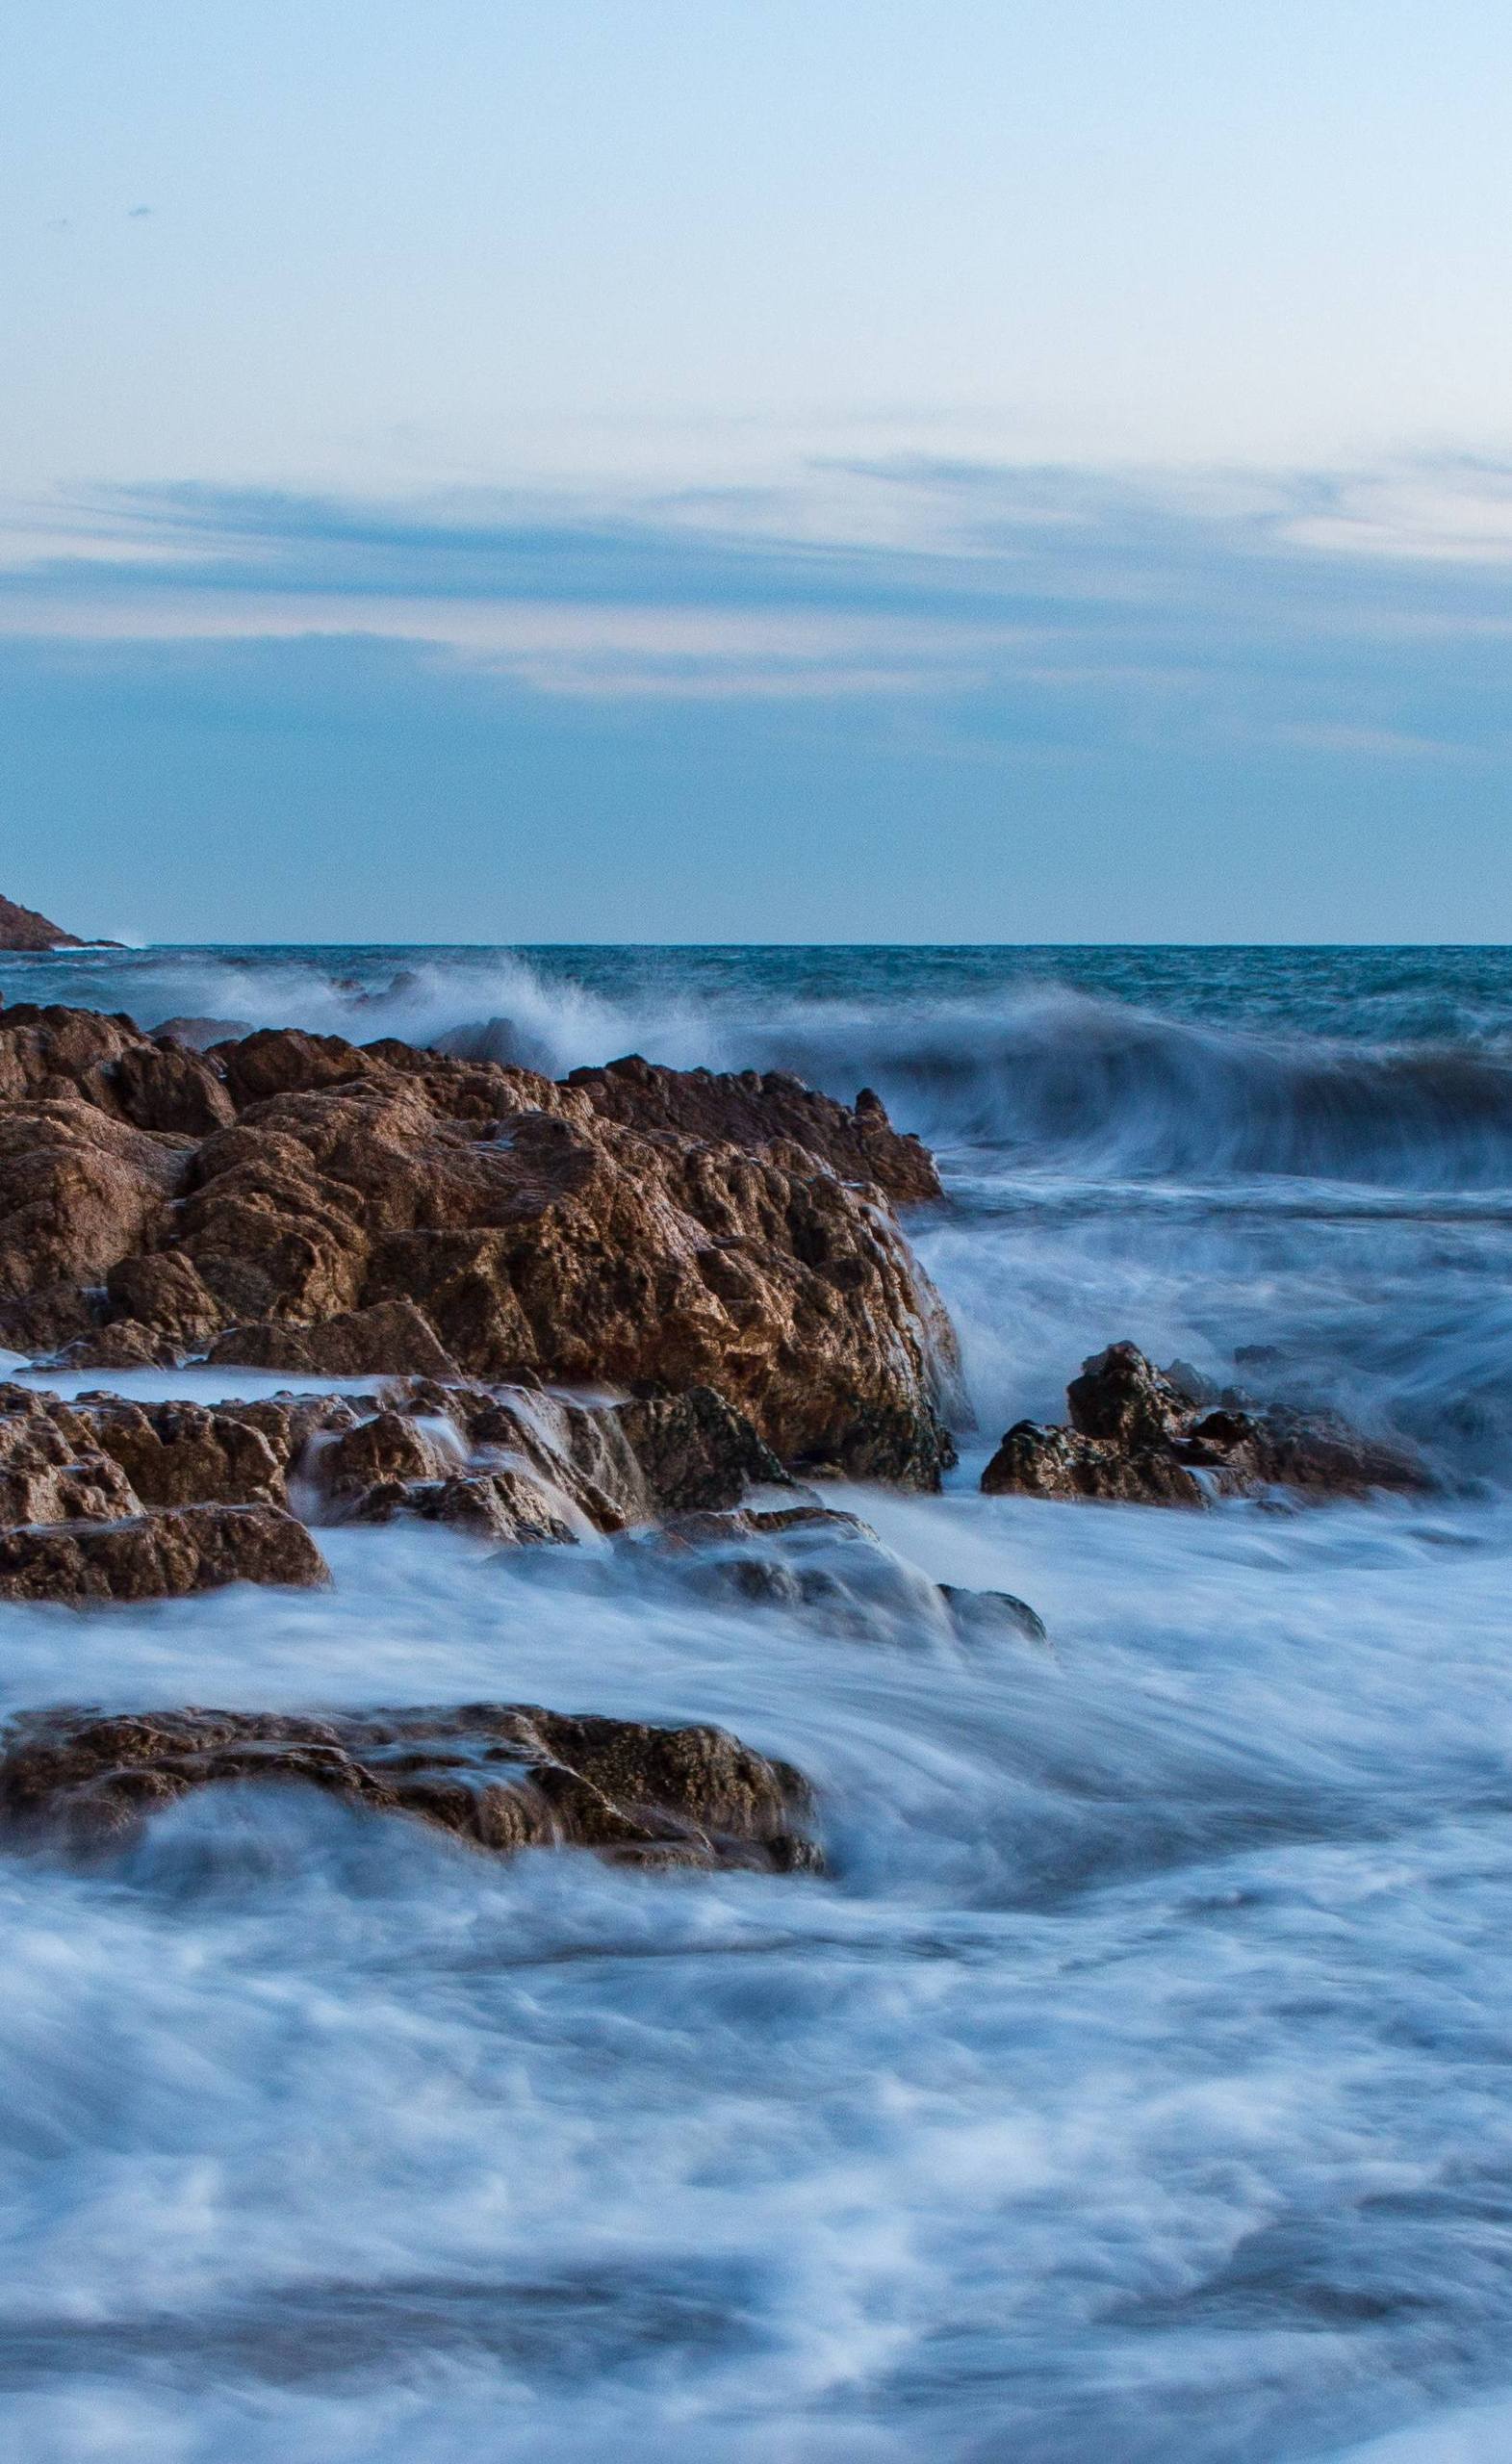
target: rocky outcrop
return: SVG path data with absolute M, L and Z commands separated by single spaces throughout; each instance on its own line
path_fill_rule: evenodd
M 874 1096 L 850 1111 L 777 1073 L 721 1077 L 628 1062 L 559 1085 L 519 1067 L 291 1031 L 265 1031 L 195 1053 L 114 1017 L 27 1006 L 0 1013 L 0 1341 L 29 1351 L 73 1345 L 77 1361 L 125 1366 L 210 1348 L 215 1358 L 317 1375 L 408 1373 L 499 1382 L 602 1384 L 676 1396 L 709 1387 L 742 1414 L 779 1460 L 929 1487 L 952 1456 L 940 1411 L 955 1370 L 950 1326 L 892 1216 L 890 1198 L 935 1194 L 934 1168 L 918 1143 L 894 1132 Z
M 330 1579 L 320 1553 L 301 1523 L 271 1505 L 215 1505 L 187 1507 L 115 1521 L 32 1524 L 0 1533 L 0 1600 L 55 1601 L 77 1605 L 95 1601 L 140 1601 L 182 1596 L 241 1581 L 309 1588 Z
M 207 1710 L 130 1713 L 51 1712 L 15 1722 L 0 1754 L 0 1825 L 16 1836 L 57 1840 L 80 1852 L 128 1841 L 148 1816 L 201 1788 L 228 1783 L 313 1786 L 365 1811 L 409 1816 L 448 1833 L 473 1848 L 507 1855 L 527 1847 L 581 1846 L 619 1863 L 815 1871 L 822 1861 L 810 1834 L 812 1800 L 806 1783 L 790 1765 L 764 1758 L 717 1727 L 661 1728 L 612 1719 L 565 1716 L 536 1707 L 484 1704 L 457 1709 L 383 1711 L 358 1717 L 312 1717 Z
M 59 949 L 81 948 L 91 945 L 64 931 L 38 912 L 0 895 L 0 951 L 40 953 Z M 115 942 L 102 946 L 118 947 Z
M 379 1524 L 409 1516 L 508 1545 L 566 1544 L 646 1522 L 665 1506 L 712 1498 L 730 1504 L 766 1480 L 791 1484 L 747 1421 L 709 1391 L 596 1407 L 542 1392 L 413 1378 L 389 1381 L 373 1395 L 287 1395 L 209 1406 L 179 1400 L 143 1403 L 97 1392 L 73 1401 L 18 1384 L 0 1385 L 0 1539 L 12 1526 L 11 1593 L 26 1597 L 146 1597 L 237 1579 L 305 1579 L 295 1557 L 264 1549 L 265 1527 L 228 1524 L 213 1548 L 209 1525 L 167 1528 L 162 1517 L 181 1509 L 216 1506 L 295 1508 L 306 1522 Z M 46 1539 L 19 1534 L 13 1527 L 46 1527 Z M 93 1527 L 107 1525 L 127 1536 L 105 1541 Z
M 444 1379 L 457 1377 L 460 1373 L 423 1312 L 405 1297 L 348 1312 L 310 1326 L 262 1321 L 242 1325 L 219 1337 L 210 1348 L 209 1358 L 216 1365 L 241 1365 L 291 1373 L 340 1376 L 412 1374 Z
M 756 1150 L 786 1143 L 819 1159 L 844 1180 L 874 1184 L 895 1201 L 936 1201 L 943 1194 L 933 1158 L 915 1136 L 897 1133 L 874 1091 L 862 1089 L 853 1109 L 808 1088 L 786 1072 L 715 1073 L 702 1067 L 680 1072 L 630 1056 L 602 1067 L 576 1069 L 564 1083 L 586 1093 L 599 1115 L 637 1130 L 667 1130 Z
M 1405 1449 L 1364 1435 L 1331 1411 L 1258 1406 L 1232 1391 L 1217 1399 L 1182 1367 L 1158 1371 L 1132 1343 L 1122 1342 L 1089 1359 L 1067 1390 L 1069 1426 L 1019 1422 L 1007 1432 L 981 1478 L 985 1493 L 1203 1506 L 1222 1496 L 1255 1495 L 1275 1487 L 1310 1497 L 1361 1498 L 1375 1490 L 1420 1492 L 1431 1485 L 1424 1465 Z

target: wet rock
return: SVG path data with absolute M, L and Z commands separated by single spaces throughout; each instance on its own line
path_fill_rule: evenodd
M 683 1513 L 629 1544 L 640 1566 L 657 1569 L 707 1599 L 730 1599 L 784 1610 L 826 1631 L 867 1642 L 915 1643 L 999 1639 L 1007 1632 L 1042 1638 L 1044 1630 L 1030 1608 L 1005 1595 L 952 1593 L 889 1549 L 861 1518 L 803 1503 L 789 1508 Z
M 1155 1369 L 1131 1342 L 1119 1342 L 1085 1362 L 1081 1374 L 1066 1389 L 1070 1424 L 1078 1433 L 1134 1452 L 1167 1447 L 1182 1432 L 1191 1417 L 1191 1403 L 1166 1375 Z
M 11 1385 L 0 1387 L 0 1524 L 7 1526 L 60 1523 L 77 1519 L 111 1521 L 139 1514 L 141 1504 L 121 1466 L 94 1443 L 92 1427 L 85 1418 L 59 1405 L 56 1413 L 46 1408 L 58 1399 L 38 1397 L 30 1390 Z
M 96 1445 L 118 1464 L 141 1502 L 154 1508 L 209 1503 L 286 1505 L 285 1472 L 287 1462 L 263 1431 L 236 1414 L 186 1400 L 142 1404 L 115 1399 L 86 1414 Z
M 143 1130 L 180 1132 L 201 1139 L 235 1118 L 235 1104 L 219 1075 L 204 1059 L 170 1041 L 165 1045 L 145 1044 L 130 1047 L 115 1060 L 110 1074 L 112 1091 L 124 1117 Z
M 182 1346 L 156 1327 L 134 1319 L 118 1319 L 74 1339 L 55 1352 L 55 1365 L 63 1368 L 115 1370 L 179 1365 L 184 1356 Z
M 1089 1358 L 1067 1391 L 1071 1426 L 1019 1423 L 1007 1432 L 981 1479 L 984 1492 L 1202 1506 L 1221 1496 L 1253 1495 L 1277 1486 L 1310 1497 L 1363 1498 L 1373 1490 L 1421 1491 L 1432 1485 L 1424 1465 L 1405 1449 L 1366 1436 L 1331 1411 L 1243 1407 L 1236 1401 L 1211 1410 L 1213 1389 L 1180 1365 L 1161 1373 L 1128 1342 Z
M 75 1604 L 109 1600 L 133 1601 L 182 1596 L 242 1580 L 309 1588 L 328 1581 L 325 1565 L 308 1532 L 293 1517 L 270 1505 L 217 1505 L 192 1506 L 113 1522 L 38 1524 L 0 1532 L 0 1599 Z
M 1210 1466 L 1226 1488 L 1247 1490 L 1273 1485 L 1322 1496 L 1363 1498 L 1375 1489 L 1418 1494 L 1432 1486 L 1422 1462 L 1406 1449 L 1367 1437 L 1338 1415 L 1323 1409 L 1306 1411 L 1278 1406 L 1260 1411 L 1226 1409 L 1208 1413 L 1192 1426 L 1183 1448 L 1187 1461 Z
M 696 1385 L 682 1394 L 643 1397 L 615 1407 L 613 1417 L 638 1461 L 651 1501 L 662 1510 L 729 1508 L 738 1503 L 753 1484 L 790 1485 L 788 1474 L 747 1419 L 712 1388 Z
M 408 1299 L 397 1299 L 341 1315 L 310 1326 L 265 1321 L 233 1327 L 216 1341 L 208 1356 L 215 1365 L 233 1364 L 291 1373 L 339 1376 L 411 1374 L 441 1379 L 457 1377 L 458 1370 L 424 1313 Z
M 1115 1446 L 1066 1427 L 1021 1422 L 1011 1427 L 983 1474 L 981 1487 L 988 1495 L 1018 1493 L 1059 1500 L 1087 1499 L 1199 1507 L 1209 1501 L 1198 1477 L 1170 1453 L 1152 1450 L 1124 1453 Z
M 380 1482 L 363 1494 L 352 1508 L 353 1520 L 385 1523 L 404 1514 L 442 1524 L 474 1536 L 510 1547 L 575 1544 L 579 1535 L 550 1490 L 525 1471 L 505 1470 L 492 1473 L 464 1473 L 440 1481 Z
M 459 1470 L 463 1451 L 454 1429 L 427 1427 L 420 1419 L 387 1409 L 349 1427 L 319 1451 L 313 1473 L 324 1496 L 336 1509 L 354 1508 L 375 1488 L 402 1489 L 409 1483 L 439 1483 Z
M 1031 1605 L 1014 1595 L 1000 1590 L 977 1590 L 941 1583 L 940 1592 L 949 1606 L 958 1629 L 965 1639 L 994 1643 L 1005 1639 L 1045 1642 L 1049 1639 L 1044 1622 Z
M 171 1041 L 194 1051 L 202 1052 L 218 1042 L 241 1040 L 256 1032 L 251 1022 L 191 1014 L 175 1014 L 164 1020 L 152 1031 L 155 1040 L 164 1043 Z
M 895 1131 L 877 1093 L 863 1089 L 852 1110 L 783 1072 L 715 1073 L 705 1069 L 673 1070 L 630 1055 L 604 1066 L 573 1070 L 565 1084 L 585 1091 L 597 1112 L 634 1129 L 671 1130 L 753 1150 L 784 1143 L 803 1149 L 846 1180 L 873 1183 L 897 1201 L 928 1201 L 943 1195 L 934 1160 L 916 1137 Z
M 77 1850 L 98 1850 L 131 1837 L 150 1814 L 198 1788 L 233 1782 L 314 1786 L 370 1811 L 416 1817 L 478 1849 L 506 1854 L 527 1847 L 578 1846 L 622 1863 L 815 1871 L 822 1861 L 810 1835 L 812 1797 L 800 1774 L 713 1727 L 669 1729 L 602 1718 L 568 1717 L 532 1707 L 472 1705 L 459 1709 L 390 1711 L 329 1718 L 199 1710 L 110 1714 L 82 1711 L 30 1715 L 12 1726 L 0 1757 L 0 1825 L 22 1837 L 53 1837 Z
M 106 1291 L 114 1323 L 122 1321 L 151 1327 L 184 1349 L 201 1348 L 223 1326 L 223 1314 L 190 1258 L 175 1249 L 153 1254 L 129 1256 L 114 1265 L 106 1277 Z
M 214 1045 L 207 1057 L 87 1012 L 6 1012 L 0 1038 L 0 1338 L 29 1349 L 26 1310 L 56 1345 L 129 1321 L 101 1363 L 157 1349 L 145 1326 L 178 1347 L 214 1343 L 217 1358 L 313 1374 L 415 1373 L 722 1393 L 777 1456 L 929 1487 L 951 1453 L 941 1421 L 956 1372 L 950 1324 L 891 1215 L 886 1196 L 930 1194 L 934 1168 L 871 1098 L 850 1111 L 777 1073 L 724 1078 L 627 1064 L 560 1087 L 520 1067 L 278 1029 Z

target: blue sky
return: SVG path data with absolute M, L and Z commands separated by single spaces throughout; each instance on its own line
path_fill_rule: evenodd
M 286 3 L 11 0 L 0 67 L 0 886 L 87 926 L 160 938 L 1512 938 L 1507 667 L 1512 553 L 1512 18 L 1491 6 L 1325 0 L 1234 11 L 1179 0 L 813 0 Z

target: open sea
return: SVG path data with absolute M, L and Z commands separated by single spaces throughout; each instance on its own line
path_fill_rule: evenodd
M 896 1615 L 872 1629 L 640 1586 L 598 1546 L 500 1556 L 440 1527 L 329 1530 L 330 1596 L 252 1592 L 99 1611 L 0 1606 L 4 1708 L 65 1702 L 295 1707 L 499 1699 L 666 1720 L 715 1719 L 802 1766 L 820 1788 L 828 1877 L 628 1874 L 573 1855 L 492 1864 L 441 1837 L 295 1793 L 211 1792 L 168 1813 L 124 1860 L 88 1872 L 41 1855 L 0 1859 L 0 2421 L 30 2464 L 1501 2464 L 1512 2456 L 1512 951 L 1498 949 L 389 949 L 106 950 L 0 961 L 0 993 L 130 1012 L 402 1037 L 561 1070 L 633 1050 L 677 1065 L 784 1066 L 848 1100 L 866 1084 L 938 1154 L 949 1196 L 908 1227 L 960 1330 L 975 1420 L 943 1498 L 838 1492 L 930 1577 L 1023 1595 L 1051 1642 L 954 1645 Z M 1264 1392 L 1320 1399 L 1419 1445 L 1443 1476 L 1433 1499 L 1207 1513 L 981 1497 L 982 1462 L 1012 1419 L 1056 1417 L 1083 1356 L 1120 1337 Z M 211 1396 L 288 1381 L 190 1369 L 38 1381 Z

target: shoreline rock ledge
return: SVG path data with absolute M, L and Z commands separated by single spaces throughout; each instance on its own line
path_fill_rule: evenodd
M 196 1051 L 117 1014 L 20 1003 L 0 1012 L 0 1345 L 74 1369 L 176 1365 L 191 1357 L 307 1375 L 412 1376 L 602 1388 L 647 1398 L 710 1389 L 742 1414 L 782 1465 L 933 1489 L 955 1455 L 943 1416 L 958 1388 L 955 1336 L 893 1209 L 940 1194 L 932 1160 L 917 1141 L 895 1130 L 874 1095 L 846 1107 L 782 1073 L 669 1071 L 633 1057 L 559 1083 L 516 1065 L 456 1060 L 388 1039 L 364 1046 L 291 1030 L 265 1030 Z

